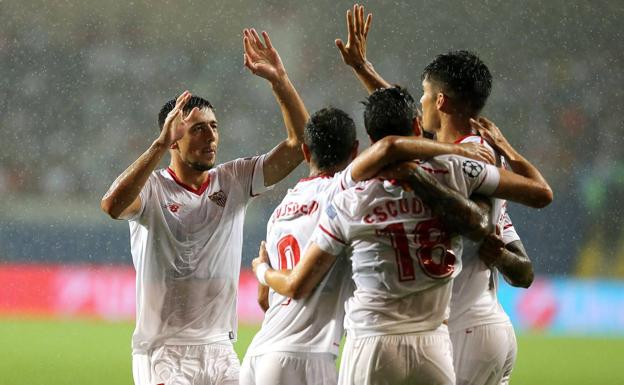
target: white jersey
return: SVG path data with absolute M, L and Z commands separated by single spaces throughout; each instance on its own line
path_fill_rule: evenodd
M 229 161 L 211 169 L 206 183 L 198 191 L 181 183 L 171 169 L 156 170 L 150 176 L 140 194 L 142 205 L 138 214 L 130 219 L 131 249 L 136 275 L 136 326 L 132 341 L 133 353 L 146 353 L 159 345 L 195 345 L 235 339 L 237 322 L 236 313 L 236 300 L 241 260 L 244 217 L 248 201 L 254 196 L 265 190 L 263 172 L 264 156 Z
M 314 291 L 308 297 L 296 300 L 283 296 L 271 289 L 269 291 L 269 308 L 266 313 L 261 329 L 255 336 L 247 351 L 246 356 L 255 356 L 273 352 L 331 353 L 337 356 L 340 342 L 343 333 L 344 303 L 346 299 L 352 292 L 352 284 L 350 278 L 350 266 L 343 257 L 331 269 Z M 267 226 L 267 249 L 272 269 L 292 269 L 303 255 L 322 214 L 335 195 L 353 184 L 350 167 L 343 171 L 332 176 L 313 177 L 300 180 L 294 188 L 290 189 L 279 206 L 273 212 Z
M 415 194 L 389 182 L 376 179 L 337 195 L 322 217 L 313 239 L 322 249 L 337 256 L 348 246 L 352 247 L 352 273 L 356 288 L 354 294 L 347 300 L 345 323 L 349 335 L 356 338 L 380 335 L 412 333 L 437 329 L 448 316 L 448 307 L 451 295 L 451 281 L 461 270 L 462 241 L 460 237 L 451 237 L 440 220 L 432 216 L 430 209 Z M 419 165 L 440 181 L 467 197 L 474 191 L 489 195 L 498 187 L 499 171 L 493 166 L 457 156 L 439 156 Z
M 479 243 L 464 238 L 463 270 L 455 280 L 453 286 L 453 292 L 451 302 L 451 312 L 449 320 L 449 328 L 451 332 L 483 324 L 503 322 L 510 320 L 498 301 L 497 295 L 498 283 L 498 270 L 487 267 L 478 256 Z M 506 200 L 491 198 L 492 206 L 490 213 L 490 222 L 495 225 L 499 225 L 502 231 L 502 237 L 505 244 L 518 240 L 519 238 L 506 211 Z M 483 144 L 489 148 L 495 156 L 499 167 L 506 167 L 505 161 L 481 136 L 471 135 L 457 141 L 461 143 L 475 142 Z

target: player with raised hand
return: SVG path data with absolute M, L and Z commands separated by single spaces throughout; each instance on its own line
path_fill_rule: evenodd
M 340 369 L 340 384 L 455 384 L 449 336 L 446 325 L 452 280 L 461 269 L 461 239 L 453 236 L 439 219 L 434 217 L 424 198 L 386 180 L 373 179 L 364 184 L 338 194 L 322 216 L 311 242 L 299 264 L 293 270 L 275 270 L 268 267 L 266 254 L 262 251 L 252 264 L 260 282 L 264 281 L 277 292 L 293 298 L 305 298 L 316 286 L 346 248 L 352 247 L 351 262 L 356 290 L 346 303 L 347 340 Z M 475 192 L 528 202 L 523 196 L 531 196 L 533 206 L 547 205 L 551 198 L 547 189 L 530 179 L 493 166 L 455 156 L 441 156 L 416 165 L 417 171 L 431 173 L 438 181 L 451 187 L 461 195 L 469 208 L 468 196 Z M 381 132 L 396 129 L 403 130 L 412 125 L 415 117 L 414 101 L 404 89 L 390 88 L 375 91 L 368 99 L 365 112 L 366 131 Z M 417 190 L 420 177 L 411 183 Z M 436 195 L 430 195 L 426 200 L 436 200 Z
M 294 299 L 286 297 L 261 285 L 261 292 L 268 294 L 268 307 L 262 327 L 248 347 L 241 370 L 241 385 L 277 385 L 336 384 L 337 374 L 335 361 L 343 331 L 344 302 L 351 291 L 351 282 L 343 278 L 350 276 L 348 263 L 336 263 L 326 278 L 307 299 Z M 306 161 L 309 165 L 309 176 L 299 181 L 286 195 L 281 203 L 277 206 L 268 222 L 266 244 L 271 265 L 279 269 L 292 269 L 299 262 L 322 213 L 335 195 L 354 184 L 351 174 L 352 167 L 345 168 L 357 154 L 358 145 L 354 121 L 344 112 L 334 108 L 325 108 L 312 115 L 305 128 L 302 150 Z
M 497 299 L 497 271 L 502 272 L 506 280 L 517 287 L 529 287 L 533 278 L 532 265 L 506 211 L 506 203 L 502 200 L 494 200 L 490 203 L 480 202 L 491 206 L 491 221 L 503 226 L 502 235 L 491 234 L 481 249 L 491 251 L 479 253 L 479 245 L 467 243 L 464 271 L 455 281 L 449 324 L 455 352 L 454 359 L 458 384 L 495 384 L 508 382 L 516 354 L 516 343 L 512 325 Z M 492 79 L 488 69 L 479 58 L 469 52 L 459 51 L 440 55 L 425 68 L 422 78 L 423 94 L 421 99 L 424 129 L 435 134 L 437 140 L 449 143 L 484 143 L 483 136 L 498 150 L 490 149 L 496 158 L 496 164 L 505 166 L 505 160 L 516 173 L 541 179 L 541 183 L 545 183 L 539 172 L 504 140 L 498 129 L 486 119 L 476 120 L 490 93 Z M 352 67 L 360 81 L 369 92 L 379 87 L 385 87 L 389 84 L 375 71 L 372 65 L 366 58 L 366 46 L 372 15 L 368 15 L 365 22 L 363 7 L 355 5 L 352 18 L 348 15 L 349 44 L 345 45 L 337 41 L 337 45 L 346 64 Z M 502 241 L 506 244 L 504 249 L 487 247 Z M 496 254 L 496 262 L 491 261 Z
M 134 380 L 137 385 L 192 383 L 199 384 L 239 384 L 239 362 L 232 345 L 237 329 L 236 299 L 240 268 L 245 210 L 250 200 L 287 176 L 303 159 L 300 147 L 308 114 L 267 35 L 262 40 L 254 30 L 244 30 L 245 65 L 255 74 L 268 80 L 283 114 L 287 137 L 267 154 L 216 164 L 219 141 L 218 124 L 213 106 L 205 99 L 192 95 L 187 91 L 163 106 L 158 117 L 161 133 L 145 152 L 117 178 L 101 201 L 101 209 L 113 218 L 127 219 L 130 225 L 132 258 L 137 274 L 136 288 L 137 308 L 136 328 L 132 339 Z M 155 170 L 159 162 L 168 151 L 170 157 L 169 168 Z

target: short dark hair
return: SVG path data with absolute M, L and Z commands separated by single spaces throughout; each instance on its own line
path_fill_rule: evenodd
M 304 132 L 304 142 L 310 150 L 312 159 L 317 166 L 322 170 L 327 170 L 338 165 L 348 160 L 356 140 L 356 133 L 355 124 L 351 117 L 346 113 L 338 108 L 328 107 L 315 112 L 310 118 L 306 124 Z
M 214 111 L 214 108 L 211 103 L 207 100 L 201 97 L 197 96 L 191 96 L 191 97 L 185 106 L 183 110 L 183 114 L 188 114 L 192 109 L 196 107 L 200 109 L 208 108 Z M 159 128 L 162 130 L 165 121 L 168 114 L 172 111 L 175 106 L 177 97 L 170 100 L 164 104 L 160 111 L 158 115 L 158 120 Z
M 409 136 L 413 135 L 413 122 L 417 114 L 417 110 L 415 102 L 412 96 L 406 89 L 399 86 L 394 87 L 379 89 L 370 94 L 365 101 L 361 102 L 365 105 L 364 120 L 367 133 L 373 141 L 377 141 L 389 135 Z
M 463 50 L 458 51 L 453 51 L 439 55 L 429 64 L 425 68 L 422 75 L 422 80 L 428 80 L 436 84 L 442 88 L 443 92 L 447 93 L 451 98 L 456 98 L 473 113 L 479 113 L 484 106 L 491 92 L 492 84 L 492 76 L 488 68 L 485 64 L 476 54 Z

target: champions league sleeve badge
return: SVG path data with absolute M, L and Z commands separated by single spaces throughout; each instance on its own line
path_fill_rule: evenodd
M 483 170 L 484 168 L 482 165 L 475 161 L 469 160 L 465 160 L 462 164 L 462 169 L 465 174 L 469 177 L 471 178 L 475 178 L 479 176 Z

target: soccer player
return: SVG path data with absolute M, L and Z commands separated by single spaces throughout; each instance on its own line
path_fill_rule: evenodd
M 510 284 L 519 287 L 528 287 L 533 279 L 532 264 L 506 210 L 506 201 L 494 198 L 489 204 L 491 208 L 491 221 L 501 227 L 502 234 L 490 234 L 481 245 L 466 241 L 463 271 L 454 282 L 449 323 L 458 385 L 508 384 L 515 359 L 517 347 L 514 331 L 509 318 L 498 301 L 497 294 L 499 270 Z M 423 96 L 421 100 L 423 112 L 423 127 L 436 135 L 437 140 L 449 143 L 461 143 L 476 142 L 489 146 L 484 137 L 496 148 L 489 148 L 495 156 L 497 165 L 510 166 L 516 170 L 524 166 L 519 157 L 494 124 L 485 118 L 476 119 L 490 94 L 492 79 L 489 69 L 477 56 L 465 51 L 457 51 L 437 56 L 425 69 L 422 76 Z M 335 41 L 345 62 L 354 69 L 357 76 L 369 92 L 389 85 L 374 69 L 371 63 L 366 60 L 366 42 L 372 19 L 372 13 L 364 19 L 364 7 L 356 5 L 347 15 L 349 35 L 346 45 L 340 40 Z
M 132 257 L 137 274 L 136 289 L 137 311 L 136 327 L 132 339 L 134 380 L 136 385 L 170 384 L 239 384 L 239 362 L 231 344 L 236 335 L 236 300 L 241 258 L 244 216 L 248 202 L 288 175 L 303 159 L 300 148 L 304 127 L 308 114 L 267 34 L 263 32 L 264 43 L 254 29 L 243 32 L 245 66 L 253 73 L 268 80 L 282 111 L 288 137 L 267 154 L 216 164 L 219 140 L 218 123 L 213 106 L 206 100 L 186 92 L 165 104 L 159 114 L 160 134 L 143 154 L 117 178 L 103 198 L 101 209 L 115 219 L 127 219 L 130 225 Z M 171 158 L 167 169 L 154 170 L 167 151 Z
M 420 190 L 416 195 L 389 180 L 377 178 L 338 194 L 323 214 L 310 244 L 300 262 L 293 270 L 275 270 L 268 267 L 266 254 L 262 251 L 252 264 L 260 282 L 265 281 L 276 292 L 302 299 L 312 291 L 346 248 L 352 248 L 351 261 L 355 291 L 346 304 L 346 318 L 347 338 L 340 370 L 339 384 L 455 384 L 447 322 L 452 280 L 461 270 L 461 239 L 450 232 L 423 201 Z M 546 206 L 552 199 L 550 188 L 529 164 L 529 178 L 479 162 L 456 156 L 441 156 L 416 165 L 417 171 L 430 173 L 441 182 L 453 188 L 465 199 L 474 192 L 506 198 L 537 207 Z M 365 112 L 365 122 L 368 132 L 386 133 L 403 132 L 412 125 L 415 118 L 414 101 L 405 90 L 398 88 L 379 89 L 369 96 Z M 434 193 L 425 200 L 435 202 Z M 418 179 L 410 185 L 418 186 Z
M 351 118 L 345 112 L 332 108 L 326 108 L 315 113 L 306 125 L 302 150 L 310 168 L 309 177 L 303 179 L 292 188 L 274 211 L 267 226 L 267 247 L 271 265 L 279 269 L 291 269 L 299 262 L 322 213 L 335 194 L 375 174 L 387 164 L 399 159 L 423 158 L 448 153 L 461 153 L 477 157 L 490 154 L 480 146 L 447 145 L 424 139 L 414 138 L 388 137 L 369 148 L 345 169 L 357 153 L 355 126 Z M 272 291 L 259 290 L 259 301 L 267 312 L 262 327 L 248 348 L 241 370 L 241 385 L 256 384 L 335 384 L 337 380 L 335 361 L 343 331 L 344 302 L 350 293 L 351 280 L 348 263 L 337 263 L 325 279 L 307 299 L 294 299 Z
M 350 282 L 342 277 L 348 276 L 349 266 L 345 263 L 336 263 L 312 295 L 304 299 L 292 299 L 270 290 L 268 307 L 262 327 L 254 338 L 246 352 L 241 371 L 241 385 L 308 384 L 335 384 L 337 380 L 335 361 L 343 331 L 342 324 L 343 304 L 350 292 Z M 344 169 L 357 154 L 358 145 L 354 121 L 344 112 L 334 108 L 325 108 L 312 115 L 306 126 L 302 148 L 304 157 L 310 168 L 309 177 L 300 180 L 287 194 L 271 216 L 267 226 L 267 247 L 272 265 L 279 269 L 291 269 L 298 263 L 321 214 L 335 194 L 353 185 L 350 169 Z

